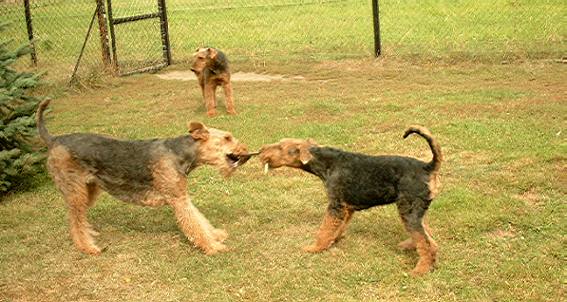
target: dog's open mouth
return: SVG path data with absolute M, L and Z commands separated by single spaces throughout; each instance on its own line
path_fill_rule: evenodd
M 226 159 L 230 166 L 234 168 L 238 167 L 241 163 L 240 162 L 241 159 L 239 155 L 232 153 L 226 155 Z
M 226 155 L 226 159 L 229 164 L 232 168 L 235 168 L 240 166 L 247 162 L 252 156 L 260 154 L 257 152 L 252 152 L 254 153 L 249 153 L 239 154 L 231 153 Z

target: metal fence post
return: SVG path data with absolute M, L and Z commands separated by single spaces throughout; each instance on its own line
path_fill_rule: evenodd
M 165 0 L 158 0 L 158 8 L 160 17 L 161 33 L 163 49 L 163 55 L 167 65 L 171 65 L 172 62 L 170 46 L 169 35 L 167 15 L 166 2 Z
M 111 68 L 111 62 L 109 42 L 107 23 L 105 12 L 104 4 L 103 0 L 95 0 L 97 5 L 97 14 L 99 31 L 100 41 L 101 42 L 102 60 L 105 68 Z
M 107 0 L 107 6 L 109 22 L 110 30 L 111 41 L 112 51 L 112 71 L 115 73 L 119 72 L 118 71 L 118 67 L 117 54 L 116 43 L 114 27 L 114 23 L 112 9 L 112 0 Z
M 378 0 L 372 0 L 373 19 L 374 31 L 374 43 L 375 57 L 379 57 L 381 53 L 381 43 L 380 32 L 379 11 L 379 5 Z
M 30 4 L 29 0 L 25 0 L 24 2 L 25 16 L 28 35 L 28 39 L 30 44 L 31 50 L 31 59 L 33 66 L 37 66 L 37 58 L 36 51 L 34 43 L 33 29 L 31 13 Z

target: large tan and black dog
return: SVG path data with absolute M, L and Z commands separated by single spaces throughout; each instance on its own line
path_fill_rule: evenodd
M 431 270 L 436 261 L 438 246 L 431 237 L 428 227 L 424 222 L 424 217 L 433 199 L 437 194 L 439 186 L 439 171 L 442 159 L 441 147 L 426 128 L 412 125 L 404 134 L 404 138 L 413 133 L 417 133 L 426 139 L 433 153 L 433 160 L 427 163 L 413 158 L 400 156 L 373 156 L 348 152 L 333 148 L 318 146 L 314 141 L 295 139 L 283 139 L 279 143 L 263 146 L 260 152 L 260 159 L 267 168 L 276 168 L 284 166 L 301 169 L 317 176 L 323 181 L 328 195 L 329 202 L 324 220 L 317 234 L 315 243 L 304 249 L 309 252 L 319 252 L 328 248 L 341 236 L 355 211 L 392 203 L 396 204 L 403 223 L 410 236 L 408 240 L 401 242 L 399 246 L 405 249 L 417 249 L 419 260 L 413 271 L 416 275 L 423 274 Z
M 231 76 L 228 63 L 228 60 L 223 52 L 214 48 L 198 48 L 194 54 L 191 69 L 197 77 L 200 85 L 205 102 L 208 117 L 216 116 L 216 89 L 220 84 L 224 89 L 225 95 L 226 109 L 229 114 L 237 114 L 234 106 L 233 91 L 231 81 Z
M 197 121 L 189 124 L 189 134 L 173 138 L 142 140 L 119 140 L 95 134 L 77 133 L 51 137 L 44 124 L 43 113 L 49 103 L 49 99 L 41 103 L 36 114 L 37 127 L 41 138 L 48 146 L 48 155 L 47 164 L 49 172 L 68 205 L 71 235 L 76 247 L 83 252 L 90 254 L 100 254 L 101 250 L 96 244 L 92 236 L 97 234 L 87 220 L 87 211 L 94 203 L 100 191 L 104 190 L 117 199 L 141 205 L 150 206 L 169 205 L 173 207 L 179 226 L 185 235 L 208 255 L 226 250 L 223 242 L 227 237 L 225 230 L 214 228 L 191 202 L 187 192 L 187 184 L 186 175 L 200 165 L 213 165 L 227 177 L 237 168 L 249 159 L 246 146 L 240 143 L 228 132 L 206 127 Z

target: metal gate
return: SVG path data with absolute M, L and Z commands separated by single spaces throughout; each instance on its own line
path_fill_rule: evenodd
M 107 0 L 107 12 L 112 52 L 112 66 L 117 74 L 122 75 L 155 70 L 171 64 L 171 56 L 167 18 L 166 0 L 139 0 L 121 1 Z

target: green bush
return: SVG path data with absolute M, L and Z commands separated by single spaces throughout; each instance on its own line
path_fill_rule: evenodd
M 10 66 L 21 57 L 30 53 L 30 48 L 24 45 L 13 51 L 7 49 L 9 41 L 0 41 L 0 193 L 10 190 L 38 171 L 38 163 L 41 162 L 43 156 L 33 148 L 32 140 L 37 136 L 34 114 L 40 99 L 29 94 L 29 90 L 33 88 L 38 84 L 39 76 L 29 73 L 16 71 Z M 7 25 L 0 23 L 0 33 L 4 31 Z

